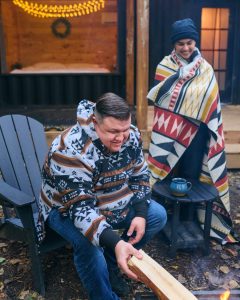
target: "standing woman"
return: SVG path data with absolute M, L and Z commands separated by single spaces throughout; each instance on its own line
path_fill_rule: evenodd
M 155 85 L 149 92 L 147 97 L 154 102 L 154 117 L 148 162 L 152 177 L 152 183 L 170 176 L 179 176 L 187 178 L 194 178 L 214 185 L 219 193 L 219 198 L 213 205 L 211 236 L 216 238 L 223 244 L 230 242 L 236 242 L 232 230 L 232 223 L 230 215 L 229 193 L 224 146 L 224 141 L 222 120 L 218 86 L 212 66 L 204 59 L 196 46 L 199 36 L 193 21 L 188 18 L 174 22 L 172 26 L 171 41 L 174 47 L 172 53 L 164 58 L 157 66 L 155 77 Z M 204 224 L 205 206 L 200 206 L 197 211 L 198 218 L 201 224 Z

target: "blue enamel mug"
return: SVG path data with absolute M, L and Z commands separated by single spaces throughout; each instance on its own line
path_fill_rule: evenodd
M 183 196 L 191 189 L 192 185 L 192 183 L 183 178 L 173 178 L 170 184 L 171 193 L 176 196 Z

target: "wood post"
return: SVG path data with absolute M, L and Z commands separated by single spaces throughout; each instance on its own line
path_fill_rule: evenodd
M 137 69 L 136 79 L 137 77 L 136 84 L 136 100 L 137 108 L 136 106 L 137 114 L 137 125 L 140 130 L 147 130 L 147 114 L 148 104 L 146 96 L 148 91 L 149 63 L 149 4 L 149 0 L 137 0 L 137 50 L 136 71 Z
M 0 51 L 0 72 L 2 73 L 6 71 L 6 57 L 5 44 L 3 28 L 2 13 L 2 1 L 0 1 L 0 46 L 1 44 Z
M 134 95 L 135 87 L 135 13 L 134 0 L 128 0 L 126 4 L 127 5 L 127 9 L 126 14 L 127 14 L 126 39 L 127 37 L 126 46 L 126 98 L 129 105 L 134 106 L 134 102 L 135 94 Z

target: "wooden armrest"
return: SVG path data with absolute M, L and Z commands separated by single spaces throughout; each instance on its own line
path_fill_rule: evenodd
M 33 204 L 35 201 L 33 197 L 31 197 L 23 192 L 9 185 L 5 182 L 4 181 L 0 181 L 0 200 L 7 202 L 17 207 L 20 207 Z

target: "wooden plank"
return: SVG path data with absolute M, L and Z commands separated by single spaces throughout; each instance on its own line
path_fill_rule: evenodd
M 225 130 L 225 127 L 224 130 L 224 136 L 225 144 L 240 144 L 240 126 L 238 130 L 234 130 L 228 129 L 230 130 Z M 231 122 L 234 123 L 234 121 Z
M 14 187 L 19 188 L 19 185 L 16 178 L 13 167 L 11 159 L 8 153 L 8 151 L 4 135 L 3 134 L 1 123 L 1 117 L 0 120 L 0 164 L 0 180 L 3 179 L 5 180 L 3 181 L 11 182 Z
M 127 13 L 126 19 L 127 17 L 127 21 L 126 32 L 127 30 L 126 39 L 126 98 L 128 103 L 133 106 L 134 104 L 134 92 L 135 80 L 134 67 L 135 51 L 134 36 L 135 32 L 134 28 L 135 18 L 134 1 L 132 0 L 128 0 L 126 4 L 127 5 L 127 9 L 126 13 Z
M 44 132 L 46 133 L 46 138 L 48 147 L 50 147 L 52 143 L 56 136 L 57 137 L 60 133 L 61 135 L 61 131 L 53 130 L 48 131 Z
M 12 115 L 12 118 L 16 132 L 17 138 L 19 145 L 18 144 L 19 149 L 13 148 L 11 144 L 8 145 L 9 152 L 16 166 L 16 168 L 14 164 L 16 175 L 18 171 L 18 181 L 20 182 L 20 177 L 22 177 L 22 173 L 25 172 L 28 179 L 25 181 L 28 183 L 23 183 L 20 187 L 22 191 L 28 190 L 28 185 L 30 182 L 32 193 L 29 194 L 34 195 L 36 200 L 39 196 L 41 184 L 41 166 L 39 164 L 36 154 L 36 150 L 34 146 L 31 132 L 29 126 L 28 122 L 27 117 L 20 115 Z M 23 166 L 18 170 L 14 158 L 17 150 L 21 153 Z M 32 119 L 33 124 L 35 120 Z M 38 138 L 40 139 L 40 133 Z M 39 129 L 38 127 L 34 129 Z M 39 149 L 40 151 L 43 149 Z M 35 134 L 38 135 L 38 133 Z
M 240 169 L 240 155 L 238 154 L 227 154 L 227 169 L 231 170 L 232 169 Z
M 6 73 L 9 72 L 10 68 L 11 65 L 19 61 L 18 37 L 18 30 L 16 27 L 16 20 L 15 9 L 11 10 L 12 4 L 10 1 L 1 1 L 1 15 L 0 17 L 2 25 L 3 36 L 3 40 L 1 43 L 1 49 L 4 45 L 4 52 L 2 52 L 1 60 L 2 66 L 2 72 Z M 9 31 L 11 31 L 11 35 L 8 34 Z
M 226 157 L 227 169 L 240 169 L 240 144 L 234 145 L 234 144 L 232 145 L 225 145 L 227 146 L 226 151 Z
M 155 261 L 142 250 L 140 250 L 144 258 L 140 260 L 133 256 L 128 262 L 129 268 L 135 273 L 136 273 L 140 280 L 144 282 L 156 295 L 160 300 L 197 300 L 197 298 L 178 281 L 166 270 L 159 264 Z
M 148 84 L 149 62 L 149 4 L 149 0 L 137 0 L 137 66 L 136 64 L 137 72 L 136 90 L 137 108 L 137 113 L 136 111 L 137 119 L 137 125 L 140 130 L 147 129 L 147 121 L 148 117 L 147 114 L 148 104 L 146 96 L 148 91 Z
M 34 146 L 37 158 L 39 163 L 40 169 L 41 172 L 42 168 L 48 149 L 46 138 L 44 131 L 43 125 L 39 122 L 33 119 L 28 117 L 28 122 L 29 126 L 32 136 Z
M 102 15 L 101 19 L 102 23 L 108 23 L 112 22 L 117 23 L 117 13 L 115 12 L 111 13 L 102 13 Z
M 0 51 L 0 58 L 1 64 L 0 71 L 1 73 L 5 72 L 6 68 L 6 53 L 4 37 L 3 27 L 2 20 L 2 2 L 0 2 L 0 46 L 1 44 Z
M 227 153 L 232 154 L 239 154 L 240 156 L 240 144 L 236 144 L 232 143 L 233 144 L 228 144 L 225 146 L 226 150 Z
M 29 176 L 26 169 L 24 164 L 23 155 L 20 147 L 18 138 L 16 130 L 12 119 L 10 115 L 1 117 L 0 122 L 1 129 L 4 141 L 7 148 L 9 163 L 8 165 L 3 165 L 1 166 L 3 174 L 6 174 L 10 172 L 14 173 L 14 178 L 8 180 L 8 183 L 17 188 L 25 192 L 29 195 L 33 195 L 34 196 Z M 17 181 L 17 186 L 15 185 Z
M 227 168 L 230 169 L 240 169 L 240 143 L 238 144 L 227 144 L 225 145 L 226 149 L 226 158 Z
M 148 151 L 150 142 L 151 140 L 151 131 L 149 130 L 141 130 L 141 135 L 143 143 L 143 149 Z
M 224 131 L 240 131 L 240 117 L 239 119 L 240 111 L 240 105 L 224 105 L 222 109 L 223 125 Z

